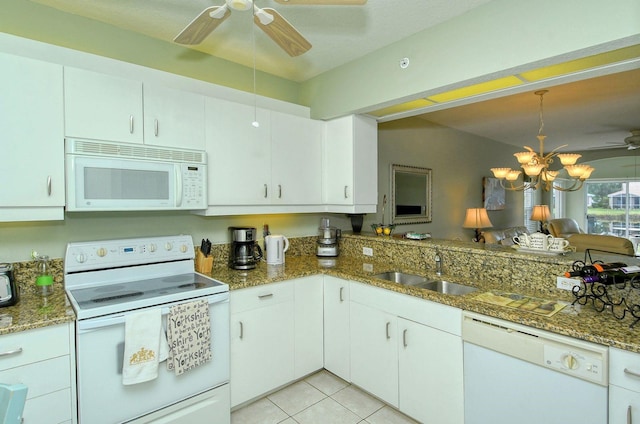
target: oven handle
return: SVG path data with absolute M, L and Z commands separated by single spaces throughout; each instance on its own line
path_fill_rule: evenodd
M 77 326 L 78 334 L 89 332 L 96 329 L 116 325 L 124 324 L 127 313 L 120 313 L 120 314 L 77 321 Z M 209 296 L 208 299 L 210 307 L 215 304 L 225 303 L 229 304 L 229 297 L 228 293 L 224 293 L 224 296 L 219 295 L 213 296 Z M 167 315 L 170 311 L 170 307 L 167 306 L 163 307 L 161 312 L 163 316 Z

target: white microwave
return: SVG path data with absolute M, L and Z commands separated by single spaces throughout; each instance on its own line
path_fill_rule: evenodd
M 170 148 L 137 144 L 75 139 L 65 139 L 66 211 L 134 211 L 157 210 L 195 210 L 207 208 L 207 163 L 205 151 Z

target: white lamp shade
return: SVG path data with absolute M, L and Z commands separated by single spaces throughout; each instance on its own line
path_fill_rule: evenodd
M 548 221 L 551 217 L 550 211 L 548 205 L 534 205 L 533 209 L 530 220 L 534 221 Z
M 463 228 L 488 228 L 492 227 L 492 223 L 489 219 L 487 212 L 485 208 L 468 208 L 466 212 L 466 216 L 463 224 Z

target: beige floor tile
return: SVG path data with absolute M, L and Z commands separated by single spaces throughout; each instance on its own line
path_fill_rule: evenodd
M 349 385 L 347 382 L 325 370 L 323 370 L 304 379 L 310 384 L 327 395 L 331 395 L 343 389 Z
M 279 423 L 288 418 L 288 415 L 266 398 L 263 398 L 245 407 L 233 412 L 231 415 L 231 424 L 274 424 Z
M 360 422 L 361 418 L 331 398 L 326 398 L 292 417 L 300 424 L 356 424 Z
M 304 381 L 300 381 L 268 396 L 269 401 L 270 400 L 289 415 L 292 416 L 325 398 L 327 396 L 311 385 Z
M 330 396 L 335 400 L 363 419 L 369 416 L 379 409 L 385 406 L 384 403 L 353 386 L 349 386 Z
M 385 406 L 366 419 L 366 422 L 372 424 L 418 424 L 417 422 L 406 416 L 397 411 L 391 407 Z

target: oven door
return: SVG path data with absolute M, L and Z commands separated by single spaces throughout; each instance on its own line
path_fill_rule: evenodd
M 209 296 L 212 343 L 212 360 L 176 377 L 175 372 L 166 370 L 166 362 L 160 363 L 158 379 L 138 384 L 126 386 L 122 384 L 122 367 L 124 344 L 126 312 L 77 322 L 77 369 L 79 422 L 93 424 L 126 422 L 161 409 L 227 383 L 229 379 L 229 292 Z M 183 302 L 178 302 L 161 306 L 163 317 L 163 325 L 166 330 L 166 319 L 170 306 Z

